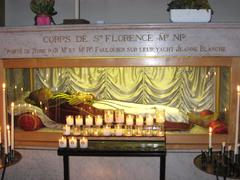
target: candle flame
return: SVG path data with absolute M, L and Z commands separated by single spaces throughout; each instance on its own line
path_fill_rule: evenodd
M 240 92 L 240 85 L 237 86 L 237 91 Z
M 12 102 L 11 105 L 12 108 L 14 108 L 14 102 Z
M 212 127 L 209 127 L 209 133 L 212 133 L 213 131 Z
M 7 126 L 7 130 L 10 130 L 10 126 L 8 124 Z
M 3 90 L 4 89 L 6 88 L 6 84 L 4 82 L 2 85 Z

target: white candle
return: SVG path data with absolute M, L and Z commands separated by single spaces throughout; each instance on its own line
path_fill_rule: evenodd
M 72 148 L 77 148 L 77 139 L 74 137 L 73 137 L 69 139 L 69 147 Z
M 115 112 L 115 119 L 116 123 L 123 124 L 124 122 L 124 110 L 122 109 L 117 109 Z
M 70 126 L 74 125 L 74 120 L 73 116 L 69 115 L 70 116 L 66 116 L 66 124 Z
M 80 19 L 80 0 L 75 0 L 75 19 Z
M 102 115 L 97 115 L 95 118 L 95 125 L 98 126 L 102 126 L 103 124 L 103 119 Z
M 2 143 L 2 137 L 1 126 L 0 129 L 0 146 Z
M 157 132 L 156 136 L 160 136 L 158 137 L 164 136 L 164 131 L 163 131 L 159 129 Z
M 97 128 L 96 127 L 93 131 L 93 135 L 95 136 L 99 136 L 99 129 Z
M 143 130 L 141 126 L 138 126 L 135 131 L 135 135 L 138 136 L 142 136 Z
M 122 136 L 123 134 L 123 130 L 121 126 L 122 125 L 116 125 L 115 128 L 115 135 L 118 136 Z
M 152 126 L 153 124 L 153 118 L 151 114 L 148 114 L 146 118 L 146 125 L 148 126 Z
M 226 142 L 222 142 L 222 154 L 223 154 L 225 150 Z
M 11 106 L 11 147 L 13 151 L 14 149 L 14 104 L 12 101 Z
M 156 123 L 157 123 L 161 124 L 165 122 L 165 110 L 163 109 L 156 109 Z
M 69 125 L 65 125 L 63 128 L 63 134 L 66 135 L 70 135 L 71 131 L 70 133 L 70 126 Z
M 238 85 L 237 88 L 237 102 L 236 117 L 236 126 L 235 124 L 236 129 L 235 136 L 235 140 L 234 153 L 237 154 L 238 150 L 238 144 L 239 130 L 239 110 L 240 96 L 240 85 Z
M 65 137 L 61 137 L 59 140 L 59 147 L 62 148 L 66 148 L 67 146 L 67 139 Z
M 133 134 L 133 130 L 131 126 L 130 127 L 126 127 L 125 130 L 124 134 L 126 135 L 124 136 L 132 136 Z
M 103 135 L 106 136 L 111 136 L 111 126 L 107 125 L 105 127 L 104 125 L 103 131 Z
M 232 150 L 232 146 L 230 144 L 228 147 L 228 151 L 231 151 Z
M 137 115 L 136 118 L 136 125 L 139 126 L 143 126 L 143 116 L 141 115 Z
M 212 148 L 212 127 L 209 127 L 209 148 Z
M 79 115 L 77 116 L 75 116 L 75 122 L 76 126 L 82 126 L 83 124 L 83 117 Z
M 7 136 L 6 121 L 6 98 L 5 100 L 6 93 L 5 95 L 6 91 L 5 93 L 6 88 L 6 84 L 4 83 L 3 82 L 2 87 L 3 91 L 2 92 L 3 108 L 3 125 L 4 141 L 4 153 L 6 154 L 8 153 L 7 148 Z
M 92 126 L 93 124 L 93 117 L 91 115 L 87 115 L 85 121 L 85 125 L 88 126 Z
M 10 127 L 11 126 L 7 125 L 7 141 L 9 148 L 11 145 L 11 140 L 10 131 Z
M 80 138 L 80 148 L 88 148 L 88 139 L 84 137 Z
M 73 135 L 76 135 L 77 136 L 81 134 L 80 129 L 80 127 L 75 126 L 73 129 Z
M 104 113 L 104 119 L 105 123 L 109 124 L 107 123 L 113 123 L 113 110 L 105 110 Z
M 133 124 L 133 115 L 127 115 L 126 120 L 126 125 L 131 126 L 133 126 L 134 122 Z

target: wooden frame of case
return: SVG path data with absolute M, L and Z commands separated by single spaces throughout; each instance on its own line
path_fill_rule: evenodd
M 0 59 L 0 83 L 4 83 L 5 71 L 6 68 L 34 68 L 57 67 L 105 67 L 148 66 L 213 66 L 218 67 L 225 66 L 230 68 L 231 75 L 230 84 L 230 108 L 228 130 L 229 134 L 219 134 L 213 136 L 213 145 L 219 145 L 223 140 L 230 144 L 234 144 L 236 117 L 236 107 L 237 101 L 236 94 L 237 96 L 236 88 L 240 81 L 240 57 L 165 57 L 147 58 L 143 57 L 109 58 L 110 57 L 102 58 L 83 57 L 85 58 L 63 58 L 55 59 L 57 58 L 25 59 Z M 15 131 L 16 146 L 21 147 L 57 147 L 57 141 L 62 134 L 58 133 L 28 132 L 22 131 Z M 194 149 L 207 148 L 208 139 L 208 135 L 168 134 L 166 138 L 167 142 L 167 149 Z M 2 89 L 0 92 L 0 104 L 2 108 Z M 2 118 L 2 109 L 1 107 L 0 112 Z

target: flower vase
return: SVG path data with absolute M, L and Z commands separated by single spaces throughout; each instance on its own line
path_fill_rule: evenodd
M 51 24 L 52 20 L 51 16 L 43 15 L 37 15 L 35 18 L 35 25 L 50 25 Z

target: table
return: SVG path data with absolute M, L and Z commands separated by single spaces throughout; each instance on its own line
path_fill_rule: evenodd
M 58 148 L 58 154 L 59 156 L 63 156 L 64 174 L 64 180 L 69 180 L 69 156 L 103 156 L 114 157 L 118 156 L 131 157 L 159 157 L 160 159 L 160 174 L 159 176 L 160 180 L 165 180 L 166 158 L 166 146 L 165 141 L 122 141 L 100 140 L 102 141 L 97 140 L 95 141 L 89 141 L 88 148 L 84 149 L 79 148 Z

